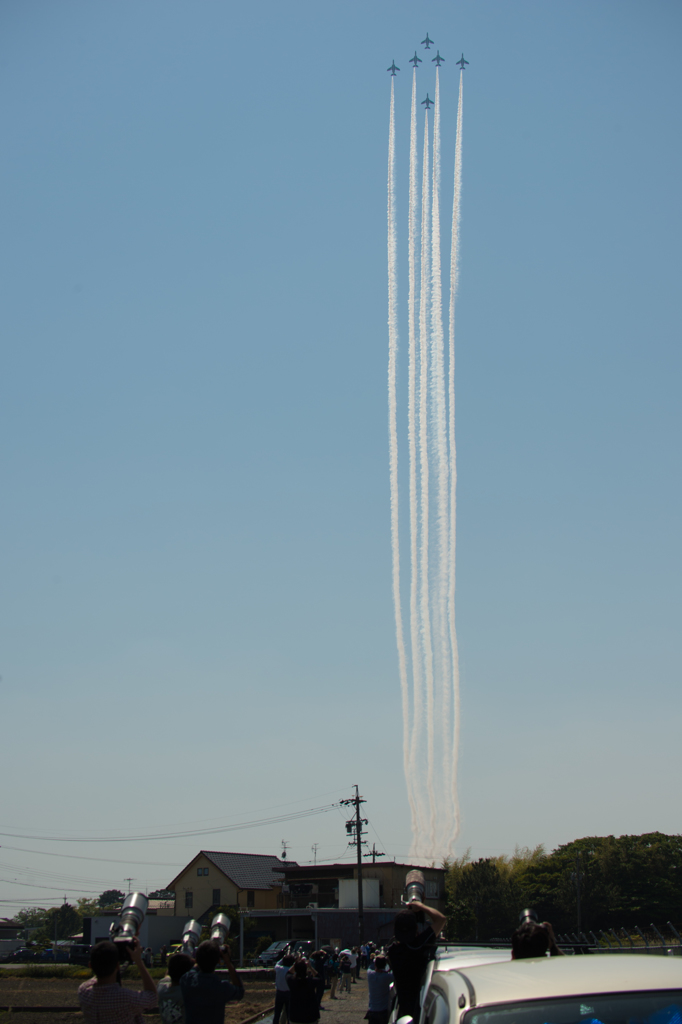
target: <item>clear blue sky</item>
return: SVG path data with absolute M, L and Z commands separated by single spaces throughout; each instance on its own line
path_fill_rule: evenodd
M 444 182 L 451 176 L 458 54 L 466 55 L 463 228 L 458 347 L 458 628 L 462 666 L 461 847 L 480 857 L 543 841 L 549 848 L 585 834 L 679 832 L 680 610 L 680 114 L 682 7 L 674 2 L 276 2 L 5 0 L 0 11 L 2 433 L 1 824 L 48 835 L 147 828 L 212 818 L 230 821 L 334 800 L 359 782 L 378 847 L 402 859 L 410 848 L 390 586 L 386 386 L 385 179 L 390 62 L 395 57 L 401 184 L 405 188 L 410 56 L 428 30 L 443 55 Z M 299 860 L 343 856 L 346 830 L 335 812 L 305 821 L 195 841 L 77 846 L 0 838 L 0 900 L 55 900 L 64 889 L 98 892 L 132 874 L 142 887 L 164 884 L 200 847 L 277 853 L 282 837 Z M 109 863 L 12 853 L 6 845 L 116 859 Z M 420 72 L 420 91 L 433 84 L 429 70 Z

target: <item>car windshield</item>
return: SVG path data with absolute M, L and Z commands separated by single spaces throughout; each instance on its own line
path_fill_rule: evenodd
M 517 1002 L 470 1010 L 465 1016 L 464 1024 L 682 1024 L 682 990 L 622 993 L 589 995 L 558 999 Z

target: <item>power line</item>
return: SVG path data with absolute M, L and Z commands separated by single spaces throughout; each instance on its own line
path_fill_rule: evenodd
M 177 868 L 179 863 L 177 860 L 173 862 L 156 862 L 139 861 L 127 859 L 119 859 L 103 857 L 92 857 L 87 855 L 58 853 L 45 850 L 41 851 L 23 848 L 19 848 L 3 844 L 1 849 L 27 853 L 43 856 L 57 857 L 69 859 L 75 859 L 106 863 L 116 863 L 130 865 L 138 865 L 154 867 L 166 867 Z
M 337 788 L 337 789 L 307 796 L 298 800 L 290 801 L 274 805 L 270 805 L 256 809 L 259 811 L 264 811 L 277 809 L 290 806 L 313 799 L 335 794 L 340 794 L 346 790 Z M 174 823 L 171 825 L 161 825 L 155 826 L 161 828 L 170 828 L 177 824 L 177 827 L 188 825 L 197 824 L 208 821 L 219 821 L 220 817 L 215 817 L 204 819 L 195 819 L 181 823 Z M 86 834 L 91 834 L 100 830 L 95 829 L 91 830 L 86 829 L 82 831 Z M 5 825 L 0 827 L 11 829 L 21 828 L 20 826 Z M 113 833 L 123 831 L 127 829 L 114 829 L 108 831 Z M 58 834 L 61 830 L 57 829 Z
M 237 824 L 221 826 L 213 828 L 182 831 L 145 836 L 103 837 L 94 838 L 81 836 L 77 837 L 49 836 L 28 835 L 19 833 L 0 832 L 4 836 L 27 839 L 35 841 L 92 843 L 131 842 L 138 842 L 216 834 L 281 823 L 313 816 L 327 812 L 336 808 L 338 804 L 333 804 L 272 817 L 254 820 Z

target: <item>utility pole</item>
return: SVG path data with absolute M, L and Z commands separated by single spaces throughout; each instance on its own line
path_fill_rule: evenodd
M 385 853 L 376 850 L 376 845 L 374 842 L 372 848 L 365 856 L 371 856 L 373 865 L 375 862 L 377 857 L 385 856 Z
M 134 879 L 132 877 L 123 879 L 128 883 L 128 894 L 130 894 L 131 890 L 131 884 Z
M 282 852 L 281 859 L 285 862 L 287 858 L 286 856 L 287 850 L 290 844 L 284 840 L 281 841 L 282 847 Z
M 364 918 L 362 872 L 362 838 L 364 831 L 362 826 L 367 824 L 367 819 L 361 818 L 360 813 L 361 806 L 366 800 L 360 796 L 358 786 L 355 784 L 355 797 L 339 801 L 343 805 L 352 805 L 355 809 L 355 815 L 346 824 L 346 832 L 355 837 L 349 841 L 349 845 L 355 845 L 357 850 L 358 901 L 358 929 L 359 945 L 364 944 Z
M 314 863 L 316 866 L 316 856 L 319 843 L 316 843 L 312 844 L 311 849 L 314 855 Z

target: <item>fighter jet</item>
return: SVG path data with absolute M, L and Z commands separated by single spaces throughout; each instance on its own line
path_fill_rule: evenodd
M 431 44 L 435 41 L 429 39 L 428 32 L 427 33 L 426 38 L 421 43 L 421 45 L 424 45 L 426 49 L 429 49 Z
M 409 60 L 409 63 L 413 64 L 413 66 L 416 70 L 418 63 L 422 62 L 420 57 L 418 57 L 416 51 L 414 57 Z
M 444 62 L 444 57 L 443 59 L 440 55 L 438 50 L 437 53 L 436 57 L 431 60 L 436 63 L 437 67 L 440 67 L 442 62 Z
M 425 105 L 426 109 L 427 112 L 434 103 L 429 97 L 428 92 L 425 101 L 422 101 L 422 105 Z
M 457 65 L 460 66 L 462 71 L 465 69 L 465 65 L 469 65 L 469 62 L 464 59 L 462 54 L 460 61 L 456 62 Z
M 393 59 L 392 65 L 388 68 L 386 70 L 391 72 L 392 76 L 393 78 L 398 70 L 400 72 L 400 68 L 395 65 L 395 61 Z

